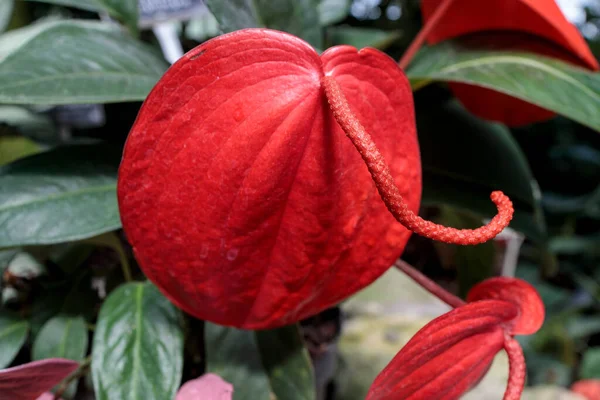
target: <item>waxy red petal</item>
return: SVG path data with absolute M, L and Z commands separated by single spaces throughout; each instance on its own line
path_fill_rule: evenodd
M 531 34 L 545 39 L 562 47 L 580 60 L 582 66 L 592 69 L 598 69 L 598 63 L 585 41 L 575 26 L 568 21 L 554 0 L 454 0 L 441 22 L 428 36 L 428 42 L 432 44 L 445 40 L 472 33 L 499 31 L 513 31 Z M 424 22 L 428 20 L 443 0 L 422 0 L 421 5 Z
M 419 331 L 402 349 L 375 380 L 367 396 L 367 400 L 422 400 L 439 399 L 448 400 L 457 399 L 466 391 L 478 382 L 487 371 L 496 353 L 504 347 L 504 324 L 517 317 L 518 309 L 511 303 L 498 300 L 483 300 L 459 307 L 435 319 Z
M 71 360 L 56 358 L 52 358 L 28 363 L 11 368 L 0 370 L 0 399 L 21 400 L 30 400 L 35 399 L 44 393 L 48 391 L 78 368 L 79 364 Z
M 469 292 L 467 298 L 467 302 L 474 302 L 491 299 L 501 300 L 510 302 L 517 306 L 519 310 L 519 315 L 511 322 L 509 333 L 512 335 L 521 335 L 532 334 L 538 331 L 541 327 L 544 321 L 545 313 L 544 305 L 541 298 L 535 288 L 528 283 L 520 279 L 505 277 L 495 277 L 486 280 L 473 287 Z
M 598 63 L 585 41 L 575 26 L 568 22 L 553 0 L 454 0 L 439 24 L 433 30 L 428 37 L 429 43 L 434 44 L 441 41 L 474 33 L 475 38 L 501 48 L 508 42 L 511 49 L 535 53 L 554 58 L 590 69 L 595 70 L 599 68 Z M 450 85 L 456 95 L 470 112 L 484 119 L 502 122 L 510 126 L 521 126 L 550 119 L 555 113 L 502 93 L 468 84 L 452 83 Z M 422 7 L 424 22 L 429 19 L 442 0 L 423 0 Z
M 410 209 L 418 210 L 421 187 L 420 162 L 414 122 L 412 94 L 407 80 L 392 59 L 377 50 L 336 47 L 319 56 L 308 44 L 288 34 L 264 29 L 249 29 L 221 36 L 197 47 L 172 66 L 148 97 L 129 136 L 119 174 L 118 195 L 123 226 L 144 272 L 175 304 L 196 317 L 221 324 L 251 329 L 268 328 L 290 324 L 327 308 L 364 287 L 381 275 L 401 253 L 410 233 L 393 219 L 378 195 L 363 160 L 331 116 L 319 79 L 326 73 L 338 80 L 353 110 L 371 134 L 385 158 Z

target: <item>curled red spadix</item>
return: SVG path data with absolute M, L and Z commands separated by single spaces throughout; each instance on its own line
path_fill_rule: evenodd
M 458 231 L 434 225 L 417 217 L 421 188 L 421 172 L 411 89 L 405 76 L 392 59 L 377 50 L 337 46 L 319 55 L 307 43 L 291 35 L 266 29 L 248 29 L 221 36 L 198 46 L 171 67 L 149 95 L 128 138 L 119 174 L 118 197 L 123 227 L 145 274 L 179 307 L 198 318 L 225 325 L 251 329 L 270 328 L 294 323 L 333 305 L 371 283 L 387 269 L 401 253 L 411 233 L 402 224 L 429 237 L 466 245 L 491 238 L 505 227 L 512 216 L 511 201 L 499 192 L 492 195 L 500 210 L 493 223 L 474 231 Z
M 424 25 L 424 37 L 431 45 L 445 40 L 468 36 L 476 41 L 491 44 L 496 48 L 500 47 L 534 53 L 558 59 L 591 70 L 598 70 L 598 62 L 576 27 L 567 20 L 554 0 L 422 0 L 421 5 Z M 467 109 L 480 117 L 501 122 L 511 126 L 519 126 L 549 119 L 554 113 L 513 97 L 488 89 L 461 83 L 450 83 L 451 88 Z M 420 46 L 413 46 L 415 50 Z
M 515 334 L 534 334 L 542 325 L 545 313 L 540 296 L 532 286 L 524 281 L 513 278 L 498 277 L 489 279 L 472 288 L 468 297 L 468 303 L 464 303 L 459 299 L 443 299 L 455 307 L 455 309 L 433 320 L 418 332 L 401 350 L 375 380 L 367 396 L 367 400 L 457 400 L 467 391 L 479 382 L 488 370 L 496 354 L 503 349 L 507 352 L 510 366 L 508 385 L 503 400 L 519 400 L 525 381 L 525 363 L 520 345 L 512 338 Z M 437 296 L 445 291 L 405 264 L 401 263 L 397 266 Z

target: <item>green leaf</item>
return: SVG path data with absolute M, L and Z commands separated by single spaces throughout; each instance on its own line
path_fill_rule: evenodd
M 118 399 L 139 400 L 161 400 L 174 398 L 181 380 L 183 364 L 183 333 L 179 311 L 151 283 L 130 283 L 121 286 L 111 293 L 101 308 L 93 340 L 92 367 L 95 394 L 98 400 Z
M 58 315 L 48 320 L 43 326 L 35 339 L 33 344 L 32 355 L 32 360 L 39 360 L 49 358 L 64 358 L 76 361 L 81 361 L 85 356 L 88 346 L 88 335 L 85 321 L 81 316 Z
M 66 315 L 59 315 L 52 318 L 46 322 L 36 337 L 32 349 L 32 360 L 40 360 L 50 358 L 64 358 L 73 360 L 78 362 L 83 360 L 87 351 L 88 345 L 88 334 L 85 321 L 82 317 L 78 317 Z M 78 380 L 71 382 L 62 396 L 64 399 L 70 399 L 74 397 L 77 389 Z
M 138 8 L 138 0 L 26 0 L 31 1 L 47 3 L 71 7 L 77 8 L 90 11 L 101 12 L 105 12 L 118 19 L 126 23 L 133 31 L 137 30 Z
M 314 375 L 310 357 L 302 341 L 298 327 L 294 325 L 272 330 L 256 331 L 256 337 L 262 361 L 269 378 L 273 393 L 278 400 L 316 400 Z
M 288 32 L 305 40 L 318 49 L 323 47 L 321 28 L 317 6 L 317 0 L 280 0 L 276 1 L 268 0 L 207 0 L 206 4 L 217 20 L 221 29 L 225 32 L 230 32 L 240 29 L 256 27 L 265 27 Z
M 219 326 L 211 323 L 205 323 L 206 365 L 208 371 L 216 374 L 234 385 L 234 400 L 268 400 L 275 397 L 279 400 L 314 400 L 316 396 L 312 367 L 308 354 L 301 341 L 297 326 L 290 326 L 278 329 L 254 332 Z
M 215 373 L 234 386 L 234 400 L 270 400 L 272 391 L 268 377 L 265 371 L 260 357 L 254 332 L 225 327 L 206 322 L 205 327 L 206 371 Z
M 534 184 L 534 179 L 525 156 L 507 128 L 502 125 L 483 121 L 469 114 L 456 102 L 449 102 L 440 107 L 417 107 L 417 123 L 423 170 L 423 203 L 430 205 L 449 205 L 490 218 L 497 212 L 489 197 L 492 191 L 501 190 L 512 199 L 515 207 L 515 215 L 511 224 L 512 228 L 523 233 L 536 242 L 542 242 L 545 237 L 544 223 L 539 208 L 539 201 Z
M 58 138 L 56 128 L 52 120 L 47 116 L 33 112 L 21 106 L 0 106 L 0 127 L 5 124 L 10 128 L 6 130 L 10 133 L 14 131 L 28 137 L 45 142 L 56 142 Z
M 28 321 L 21 318 L 20 317 L 5 310 L 0 310 L 0 370 L 9 366 L 20 350 L 26 340 L 29 329 L 29 325 Z
M 143 100 L 167 68 L 166 62 L 149 47 L 137 41 L 110 24 L 71 20 L 67 21 L 61 20 L 40 23 L 8 33 L 0 37 L 0 103 L 19 104 L 53 104 L 104 103 Z
M 3 0 L 0 4 L 0 32 L 3 32 L 8 26 L 10 22 L 12 16 L 14 5 L 14 0 Z
M 584 353 L 580 369 L 580 375 L 579 373 L 581 379 L 597 379 L 600 375 L 600 347 L 596 347 L 589 349 Z
M 121 155 L 119 150 L 103 145 L 78 145 L 59 148 L 19 160 L 0 169 L 0 187 L 7 189 L 0 191 L 0 247 L 40 244 L 51 244 L 88 238 L 120 228 L 120 223 L 116 195 L 116 177 Z
M 325 26 L 334 24 L 339 22 L 345 19 L 349 13 L 351 0 L 320 0 L 318 6 L 319 18 L 321 26 Z
M 31 140 L 25 137 L 15 136 L 0 136 L 0 166 L 10 163 L 16 160 L 39 152 L 40 150 L 40 146 Z
M 327 36 L 332 45 L 340 45 L 345 44 L 360 49 L 367 47 L 371 47 L 383 50 L 392 44 L 396 40 L 401 37 L 400 31 L 386 31 L 378 29 L 366 28 L 360 28 L 348 26 L 335 26 L 326 29 Z
M 414 87 L 420 87 L 432 81 L 446 81 L 466 83 L 487 88 L 504 93 L 550 110 L 594 129 L 600 131 L 600 113 L 597 112 L 600 107 L 600 74 L 591 72 L 554 59 L 533 54 L 508 51 L 501 51 L 462 45 L 456 41 L 447 41 L 432 47 L 424 48 L 417 56 L 406 72 Z

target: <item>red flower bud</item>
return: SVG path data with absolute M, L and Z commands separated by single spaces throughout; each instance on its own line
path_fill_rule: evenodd
M 428 29 L 426 37 L 429 44 L 433 44 L 446 40 L 467 35 L 497 47 L 507 47 L 511 49 L 535 53 L 557 59 L 592 70 L 598 70 L 598 63 L 579 31 L 565 17 L 554 0 L 422 0 L 421 5 L 424 24 L 436 24 Z M 456 83 L 449 84 L 456 95 L 471 112 L 483 118 L 503 122 L 513 127 L 550 119 L 555 113 L 501 93 L 480 87 Z M 439 11 L 443 12 L 443 16 L 433 19 Z
M 468 298 L 469 302 L 433 320 L 418 332 L 402 349 L 375 380 L 366 400 L 401 400 L 456 399 L 480 381 L 489 368 L 495 355 L 504 348 L 509 355 L 510 367 L 508 386 L 504 400 L 519 400 L 525 378 L 525 366 L 521 348 L 512 336 L 516 334 L 532 334 L 540 328 L 544 318 L 544 308 L 540 297 L 532 286 L 519 279 L 499 277 L 487 280 L 476 286 L 470 291 Z M 418 280 L 426 278 L 410 274 Z M 399 265 L 403 271 L 408 267 Z
M 583 397 L 587 400 L 600 400 L 600 380 L 596 379 L 587 379 L 575 382 L 571 387 L 571 391 L 575 392 Z
M 218 37 L 194 49 L 173 65 L 149 95 L 128 138 L 119 174 L 118 195 L 123 226 L 143 271 L 176 305 L 196 317 L 216 323 L 250 329 L 270 328 L 290 324 L 315 314 L 353 294 L 379 277 L 402 252 L 411 230 L 431 238 L 462 244 L 480 243 L 498 234 L 512 218 L 511 200 L 498 191 L 491 196 L 501 212 L 486 227 L 465 231 L 442 227 L 416 217 L 421 191 L 421 172 L 411 89 L 405 76 L 392 59 L 375 49 L 357 50 L 348 46 L 333 47 L 320 56 L 306 43 L 288 34 L 264 29 L 249 29 Z

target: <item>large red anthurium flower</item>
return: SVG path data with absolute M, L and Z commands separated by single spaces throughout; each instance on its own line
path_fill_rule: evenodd
M 456 297 L 452 304 L 455 309 L 435 319 L 419 331 L 402 349 L 375 380 L 367 396 L 367 400 L 450 400 L 457 399 L 480 381 L 488 370 L 496 354 L 503 349 L 508 353 L 510 366 L 509 378 L 504 400 L 519 400 L 523 389 L 526 371 L 522 350 L 513 335 L 534 334 L 541 326 L 544 319 L 544 306 L 536 290 L 526 282 L 515 278 L 497 277 L 487 280 L 473 287 L 468 296 L 466 304 Z
M 565 17 L 554 0 L 421 0 L 421 7 L 425 25 L 433 23 L 427 33 L 427 41 L 431 44 L 469 34 L 484 35 L 483 39 L 493 45 L 503 46 L 503 42 L 510 42 L 510 48 L 543 55 L 561 60 L 591 70 L 599 70 L 598 62 L 579 32 Z M 453 83 L 449 85 L 468 110 L 483 118 L 503 122 L 513 127 L 550 119 L 554 113 L 501 93 L 483 88 L 460 83 Z M 443 16 L 435 18 L 438 12 L 443 12 Z
M 320 56 L 307 43 L 289 34 L 265 29 L 248 29 L 221 36 L 199 46 L 173 65 L 149 95 L 128 138 L 119 174 L 118 199 L 124 228 L 143 271 L 176 305 L 194 316 L 220 324 L 250 329 L 270 328 L 290 324 L 317 313 L 365 287 L 383 273 L 401 253 L 409 237 L 409 229 L 429 237 L 465 244 L 487 241 L 506 226 L 512 216 L 512 207 L 507 197 L 496 191 L 492 197 L 501 211 L 491 223 L 472 233 L 440 227 L 417 217 L 421 188 L 421 171 L 411 90 L 406 77 L 390 57 L 372 48 L 359 51 L 349 46 L 333 47 Z

